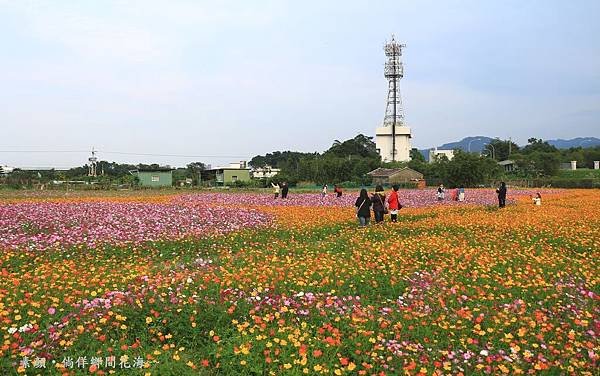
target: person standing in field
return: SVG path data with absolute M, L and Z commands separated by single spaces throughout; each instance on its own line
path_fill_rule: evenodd
M 283 182 L 282 184 L 281 191 L 281 195 L 282 199 L 286 199 L 288 195 L 289 187 L 287 182 Z
M 334 193 L 336 193 L 336 197 L 338 198 L 342 197 L 342 188 L 340 186 L 336 185 L 334 187 Z
M 279 195 L 280 191 L 280 185 L 277 183 L 270 182 L 274 190 L 274 199 L 277 199 Z
M 368 225 L 370 221 L 370 209 L 372 204 L 370 199 L 368 196 L 367 190 L 363 188 L 360 192 L 360 194 L 355 203 L 356 211 L 359 222 L 359 227 L 364 227 Z
M 392 190 L 390 194 L 387 203 L 388 201 L 389 210 L 392 222 L 397 222 L 397 220 L 398 212 L 401 207 L 400 203 L 399 202 L 399 193 L 398 195 L 399 186 L 397 185 L 393 185 Z
M 539 192 L 532 198 L 532 202 L 537 206 L 541 206 L 541 194 Z
M 499 204 L 499 208 L 501 208 L 505 207 L 506 201 L 507 192 L 507 188 L 505 182 L 501 182 L 500 188 L 496 189 L 496 191 L 498 198 Z
M 321 194 L 323 198 L 327 195 L 327 188 L 328 190 L 327 184 L 324 184 L 322 188 L 322 192 Z
M 464 187 L 461 186 L 458 191 L 458 200 L 459 202 L 463 202 L 465 199 L 465 191 Z
M 381 185 L 377 185 L 375 189 L 375 193 L 373 195 L 371 199 L 373 207 L 375 222 L 378 223 L 383 222 L 386 209 L 385 206 L 385 198 L 386 198 L 383 187 Z
M 445 190 L 443 184 L 440 184 L 440 185 L 437 190 L 437 200 L 440 201 L 444 200 L 445 196 Z

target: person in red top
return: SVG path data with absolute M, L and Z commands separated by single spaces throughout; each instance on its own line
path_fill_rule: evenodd
M 392 191 L 387 200 L 389 206 L 389 210 L 391 215 L 391 221 L 393 222 L 397 222 L 397 220 L 398 210 L 402 207 L 399 202 L 399 197 L 398 193 L 399 187 L 397 184 L 392 187 Z

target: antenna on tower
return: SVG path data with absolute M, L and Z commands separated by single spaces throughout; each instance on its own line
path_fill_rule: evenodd
M 404 117 L 400 92 L 399 80 L 403 77 L 403 65 L 400 59 L 402 55 L 402 49 L 407 45 L 398 43 L 395 39 L 393 33 L 391 40 L 385 44 L 384 49 L 387 59 L 384 70 L 384 75 L 388 82 L 388 92 L 386 110 L 384 121 L 384 126 L 392 126 L 392 161 L 396 161 L 396 127 L 399 122 L 401 126 L 404 122 Z
M 96 177 L 97 175 L 97 161 L 96 152 L 94 148 L 92 148 L 91 153 L 91 157 L 88 158 L 89 163 L 88 168 L 88 176 L 91 176 Z

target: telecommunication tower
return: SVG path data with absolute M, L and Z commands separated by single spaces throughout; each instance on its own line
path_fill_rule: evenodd
M 385 44 L 384 49 L 386 57 L 386 61 L 384 69 L 384 75 L 388 82 L 388 90 L 385 115 L 382 127 L 377 128 L 376 132 L 378 148 L 381 156 L 384 161 L 404 161 L 409 159 L 410 149 L 410 141 L 411 135 L 410 130 L 405 124 L 404 119 L 404 115 L 400 90 L 400 81 L 403 77 L 403 65 L 401 60 L 402 50 L 406 45 L 397 42 L 392 34 L 391 40 Z
M 88 176 L 91 176 L 96 177 L 97 175 L 97 171 L 96 166 L 97 168 L 97 162 L 96 151 L 92 147 L 91 153 L 91 157 L 88 158 L 89 163 L 88 168 Z

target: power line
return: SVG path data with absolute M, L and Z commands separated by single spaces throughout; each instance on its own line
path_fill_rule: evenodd
M 121 155 L 142 156 L 165 157 L 195 158 L 244 158 L 248 156 L 236 155 L 192 155 L 170 154 L 143 153 L 111 151 L 95 150 L 99 153 Z M 0 150 L 0 153 L 89 153 L 89 150 Z
M 109 154 L 129 155 L 140 156 L 146 156 L 169 157 L 173 157 L 194 158 L 244 158 L 247 156 L 235 155 L 190 155 L 168 154 L 141 153 L 123 152 L 105 151 L 99 150 L 98 152 Z

